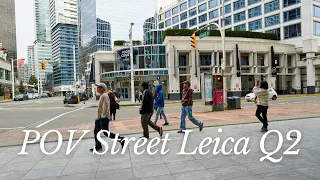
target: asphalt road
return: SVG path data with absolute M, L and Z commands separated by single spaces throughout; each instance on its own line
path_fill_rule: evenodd
M 18 102 L 14 102 L 0 103 L 0 133 L 12 129 L 20 128 L 21 129 L 25 128 L 32 129 L 54 129 L 73 126 L 85 123 L 93 122 L 96 116 L 97 108 L 89 108 L 90 103 L 77 105 L 74 107 L 65 107 L 62 102 L 63 97 L 51 97 L 53 98 L 48 98 L 33 100 Z M 305 103 L 320 102 L 320 96 L 308 96 L 306 97 L 294 97 L 282 99 L 280 96 L 278 100 L 270 102 L 270 106 L 275 105 L 296 104 Z M 117 112 L 117 121 L 126 118 L 135 117 L 139 116 L 138 112 L 139 106 L 129 106 L 125 107 L 121 107 L 121 110 Z M 180 111 L 180 104 L 167 104 L 165 110 L 166 113 L 175 113 Z M 205 111 L 210 111 L 212 107 L 203 105 L 200 103 L 195 103 L 193 110 L 194 112 Z M 255 108 L 254 104 L 250 102 L 241 101 L 242 108 Z M 96 104 L 95 100 L 91 99 L 91 105 Z

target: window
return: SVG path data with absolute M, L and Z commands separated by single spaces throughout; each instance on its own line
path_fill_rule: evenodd
M 164 27 L 164 22 L 163 22 L 159 24 L 159 29 L 163 29 Z
M 197 23 L 197 18 L 196 18 L 189 20 L 189 27 L 195 26 Z
M 169 19 L 165 21 L 165 27 L 167 27 L 171 25 L 171 19 Z
M 270 16 L 265 18 L 265 27 L 274 26 L 272 25 L 280 24 L 280 14 L 275 14 L 277 15 Z
M 296 8 L 298 9 L 294 9 L 289 11 L 284 12 L 284 22 L 286 22 L 292 20 L 299 19 L 300 17 L 300 8 Z
M 257 6 L 257 7 L 252 8 L 248 10 L 248 18 L 257 17 L 255 16 L 260 16 L 261 14 L 261 6 Z
M 188 24 L 187 21 L 182 23 L 181 22 L 180 27 L 182 29 L 187 29 L 188 28 Z
M 242 24 L 242 25 L 235 26 L 234 29 L 236 31 L 245 31 L 246 29 L 246 24 Z
M 0 68 L 0 79 L 3 79 L 3 69 Z
M 201 54 L 199 56 L 200 62 L 200 66 L 211 66 L 211 55 L 207 54 L 209 55 L 205 55 Z
M 248 6 L 259 2 L 262 0 L 248 0 Z
M 177 14 L 179 11 L 179 7 L 178 6 L 172 9 L 172 15 Z
M 320 36 L 320 23 L 316 21 L 314 21 L 314 35 Z M 0 79 L 1 79 L 1 78 L 0 77 Z
M 277 40 L 280 40 L 281 39 L 280 28 L 276 28 L 278 29 L 269 30 L 265 32 L 268 33 L 276 34 L 277 38 Z
M 187 19 L 188 15 L 187 16 L 187 12 L 182 13 L 180 15 L 180 19 L 181 21 L 185 19 Z
M 320 7 L 316 6 L 314 6 L 314 16 L 316 17 L 320 17 Z
M 300 3 L 300 0 L 283 0 L 283 7 L 287 7 L 292 5 Z
M 279 4 L 279 0 L 276 0 L 265 4 L 264 7 L 265 14 L 266 13 L 268 13 L 279 9 L 280 8 Z
M 194 9 L 189 10 L 189 17 L 191 17 L 197 14 L 197 12 L 196 8 L 192 8 Z
M 284 38 L 286 39 L 290 38 L 299 37 L 301 36 L 301 24 L 299 23 L 300 24 L 296 24 L 284 27 Z
M 231 16 L 227 17 L 225 19 L 225 25 L 228 25 L 232 23 Z
M 187 2 L 183 3 L 180 5 L 180 11 L 183 11 L 187 9 Z
M 209 18 L 210 20 L 215 18 L 219 16 L 218 11 L 218 9 L 210 12 L 209 13 Z
M 212 0 L 210 1 L 209 2 L 209 9 L 213 8 L 217 6 L 218 6 L 218 0 Z
M 224 13 L 227 14 L 231 12 L 231 4 L 227 5 L 226 5 L 224 9 L 225 9 Z M 221 7 L 221 9 L 222 9 L 222 8 Z M 222 14 L 222 13 L 221 12 L 221 14 Z
M 7 70 L 5 70 L 5 80 L 10 81 L 10 76 L 11 72 Z
M 245 15 L 245 11 L 238 13 L 234 15 L 234 21 L 235 23 L 246 19 Z
M 238 1 L 237 1 L 233 3 L 234 7 L 234 11 L 245 7 L 245 0 L 240 0 Z
M 262 28 L 262 24 L 261 19 L 255 21 L 249 22 L 249 29 L 250 31 L 260 29 Z
M 165 11 L 165 18 L 169 18 L 171 15 L 171 11 L 167 11 L 166 13 Z
M 202 14 L 204 15 L 199 16 L 199 23 L 202 23 L 207 21 L 207 14 Z
M 172 18 L 172 24 L 175 24 L 179 22 L 179 16 L 176 16 Z
M 189 7 L 194 6 L 196 4 L 196 0 L 189 0 Z
M 203 12 L 207 10 L 207 3 L 203 3 L 205 4 L 200 5 L 198 8 L 199 13 Z
M 179 24 L 174 26 L 173 25 L 172 29 L 179 29 Z

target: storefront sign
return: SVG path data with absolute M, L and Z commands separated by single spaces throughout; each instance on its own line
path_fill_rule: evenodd
M 206 105 L 212 105 L 213 101 L 213 84 L 212 75 L 210 74 L 201 74 L 201 94 L 203 94 L 203 104 Z
M 118 56 L 117 59 L 121 62 L 122 62 L 124 66 L 129 67 L 130 65 L 130 49 L 128 48 L 124 49 L 122 49 L 117 51 Z

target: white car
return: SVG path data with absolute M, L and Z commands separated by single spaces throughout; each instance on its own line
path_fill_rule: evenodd
M 277 95 L 276 91 L 272 88 L 270 88 L 268 89 L 269 95 L 269 99 L 275 100 L 277 99 Z M 248 102 L 254 101 L 255 97 L 255 95 L 252 91 L 252 93 L 250 93 L 245 96 L 245 100 Z
M 29 101 L 31 99 L 35 99 L 32 93 L 27 93 Z

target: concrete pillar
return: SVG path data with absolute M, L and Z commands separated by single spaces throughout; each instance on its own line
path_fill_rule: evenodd
M 292 88 L 294 88 L 296 92 L 296 94 L 301 94 L 301 71 L 299 67 L 296 67 L 294 72 L 295 74 L 293 77 L 292 84 Z
M 214 50 L 211 54 L 211 68 L 212 66 L 211 70 L 212 69 L 211 73 L 214 74 L 215 73 L 215 69 L 214 66 L 216 65 L 215 61 L 216 57 L 215 59 L 215 54 Z
M 237 77 L 237 64 L 236 51 L 235 51 L 231 54 L 230 59 L 230 65 L 233 65 L 232 70 L 231 69 L 232 75 L 230 77 L 230 83 L 229 85 L 230 89 L 230 93 L 229 91 L 228 96 L 241 96 L 241 88 L 242 90 L 241 83 L 241 77 Z M 239 57 L 241 56 L 239 51 Z
M 307 53 L 306 55 L 307 61 L 306 65 L 307 77 L 307 94 L 315 94 L 315 66 L 313 64 L 313 59 L 310 59 L 315 56 L 315 53 Z
M 190 53 L 189 57 L 190 61 L 189 62 L 191 67 L 190 68 L 190 75 L 191 73 L 190 79 L 191 87 L 194 91 L 193 96 L 194 99 L 200 99 L 201 95 L 200 94 L 200 75 L 199 60 L 198 62 L 199 57 L 199 53 L 197 51 L 197 55 L 195 60 L 195 52 L 193 49 Z
M 173 100 L 179 100 L 180 98 L 180 93 L 179 76 L 178 63 L 179 53 L 174 49 L 176 48 L 170 48 L 170 51 L 167 52 L 167 60 L 168 76 L 168 84 L 167 82 L 168 90 L 168 99 Z M 173 70 L 176 69 L 176 71 Z

